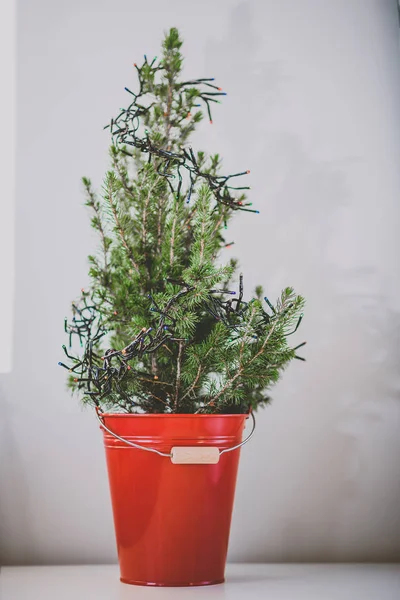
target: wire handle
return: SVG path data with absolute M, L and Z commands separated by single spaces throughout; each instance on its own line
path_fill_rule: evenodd
M 111 435 L 117 439 L 131 447 L 149 452 L 155 453 L 161 456 L 165 457 L 172 458 L 173 456 L 172 452 L 166 453 L 160 451 L 156 449 L 140 445 L 130 441 L 118 435 L 108 428 L 105 424 L 102 418 L 100 409 L 96 406 L 96 416 L 99 422 L 101 427 L 105 430 Z M 251 410 L 250 415 L 253 421 L 251 433 L 240 443 L 230 448 L 219 450 L 219 457 L 224 453 L 229 452 L 235 450 L 239 448 L 248 442 L 253 435 L 255 431 L 256 423 L 255 417 L 253 412 Z

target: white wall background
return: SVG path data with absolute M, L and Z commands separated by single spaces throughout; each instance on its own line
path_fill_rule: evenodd
M 1 559 L 2 564 L 104 562 L 117 560 L 101 436 L 92 413 L 81 409 L 64 389 L 64 374 L 57 366 L 64 340 L 63 318 L 69 311 L 69 302 L 87 282 L 86 256 L 94 245 L 80 187 L 80 176 L 89 175 L 99 185 L 107 163 L 108 136 L 101 128 L 127 99 L 123 87 L 134 82 L 132 63 L 144 54 L 158 54 L 163 30 L 178 25 L 185 39 L 186 74 L 215 77 L 229 94 L 215 111 L 214 126 L 203 125 L 196 145 L 224 155 L 226 171 L 251 168 L 252 198 L 262 213 L 237 218 L 231 232 L 237 244 L 229 252 L 239 256 L 249 290 L 258 282 L 264 283 L 269 296 L 276 296 L 284 285 L 291 284 L 309 300 L 300 339 L 308 339 L 307 364 L 293 364 L 274 392 L 274 405 L 259 415 L 257 436 L 243 451 L 230 548 L 230 560 L 269 561 L 397 560 L 400 554 L 400 392 L 399 303 L 400 147 L 399 124 L 400 91 L 397 5 L 395 0 L 223 0 L 139 2 L 135 0 L 20 0 L 18 16 L 18 149 L 15 335 L 12 373 L 0 377 Z
M 0 356 L 0 373 L 8 373 L 11 369 L 13 345 L 14 298 L 15 272 L 15 181 L 16 159 L 16 13 L 16 0 L 3 0 L 0 4 L 0 70 L 1 78 L 0 113 L 3 117 L 2 122 L 2 132 L 0 138 L 0 176 L 2 184 L 2 189 L 0 199 L 0 271 L 1 277 L 0 314 L 8 316 L 2 320 L 1 329 Z

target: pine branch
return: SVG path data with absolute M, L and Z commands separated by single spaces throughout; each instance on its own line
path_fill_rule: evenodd
M 71 366 L 61 363 L 69 372 L 69 385 L 89 403 L 112 411 L 135 412 L 238 412 L 267 403 L 266 391 L 279 377 L 282 370 L 303 344 L 288 347 L 287 338 L 296 332 L 301 320 L 298 314 L 303 301 L 287 288 L 274 306 L 265 298 L 261 286 L 255 291 L 256 298 L 245 301 L 241 276 L 238 294 L 231 282 L 238 262 L 232 259 L 226 267 L 218 264 L 220 248 L 226 247 L 224 230 L 234 212 L 252 211 L 242 190 L 249 188 L 234 185 L 235 178 L 249 171 L 225 175 L 219 173 L 221 162 L 219 155 L 209 156 L 185 144 L 203 115 L 196 108 L 203 105 L 211 118 L 210 108 L 224 92 L 209 78 L 180 80 L 182 61 L 180 36 L 173 27 L 164 38 L 162 61 L 145 59 L 141 66 L 135 65 L 138 78 L 137 91 L 128 90 L 131 103 L 110 121 L 112 170 L 106 176 L 102 204 L 97 200 L 88 180 L 84 180 L 89 206 L 93 213 L 92 224 L 100 236 L 104 259 L 89 256 L 91 287 L 74 306 L 72 321 L 64 325 L 71 343 L 75 339 L 83 350 L 65 352 Z
M 288 299 L 281 303 L 281 306 L 279 312 L 262 345 L 258 352 L 246 363 L 242 362 L 243 353 L 245 346 L 245 335 L 247 335 L 249 330 L 247 329 L 241 343 L 239 357 L 239 366 L 235 375 L 230 378 L 216 395 L 212 397 L 210 401 L 195 412 L 198 413 L 214 403 L 225 393 L 227 389 L 232 387 L 233 383 L 242 375 L 244 370 L 250 366 L 254 361 L 262 355 L 276 328 L 280 324 L 279 317 L 280 316 L 284 315 L 287 309 L 287 305 Z M 278 365 L 271 365 L 270 368 L 274 368 Z M 254 312 L 253 310 L 251 319 L 253 318 Z
M 204 220 L 203 220 L 201 224 L 200 245 L 199 264 L 202 265 L 204 261 L 205 240 L 205 234 L 206 224 Z
M 165 202 L 163 197 L 161 197 L 158 202 L 157 223 L 157 244 L 156 251 L 158 255 L 159 255 L 161 251 L 162 237 L 162 220 Z
M 234 382 L 242 375 L 244 369 L 251 364 L 263 353 L 264 349 L 276 327 L 278 321 L 275 321 L 259 352 L 245 365 L 242 364 L 239 368 L 237 372 L 232 378 L 228 380 L 218 393 L 213 397 L 211 399 L 205 406 L 195 412 L 198 413 L 205 409 L 204 408 L 208 407 L 211 403 L 215 403 L 224 393 L 227 389 L 231 387 Z
M 200 364 L 194 380 L 192 384 L 181 398 L 182 401 L 192 393 L 196 387 L 200 377 L 203 371 L 203 368 L 201 364 Z
M 179 393 L 181 380 L 181 364 L 182 358 L 183 342 L 179 340 L 178 351 L 177 363 L 176 370 L 175 395 L 174 408 L 175 412 L 177 412 L 178 404 Z
M 105 198 L 109 205 L 115 224 L 116 229 L 118 233 L 129 260 L 134 269 L 138 275 L 140 274 L 139 267 L 134 259 L 132 250 L 128 244 L 125 232 L 118 215 L 118 211 L 113 198 L 114 194 L 113 183 L 113 174 L 109 173 L 106 180 L 106 191 Z
M 175 242 L 176 229 L 178 214 L 177 216 L 176 204 L 175 202 L 175 209 L 173 217 L 172 225 L 171 230 L 170 247 L 170 251 L 169 262 L 170 266 L 173 266 L 175 255 L 174 256 Z
M 142 241 L 144 253 L 144 257 L 146 257 L 145 251 L 147 240 L 147 213 L 150 200 L 151 194 L 155 186 L 151 186 L 147 194 L 142 213 Z
M 129 181 L 126 172 L 121 167 L 120 161 L 118 159 L 118 154 L 119 150 L 115 146 L 111 146 L 110 155 L 112 159 L 112 163 L 114 167 L 118 174 L 119 180 L 121 183 L 123 188 L 126 193 L 132 200 L 136 199 L 135 195 L 132 191 L 131 187 L 129 185 Z
M 87 200 L 86 205 L 90 207 L 94 211 L 95 215 L 96 223 L 96 227 L 100 234 L 102 244 L 102 248 L 104 260 L 104 271 L 106 271 L 108 267 L 107 260 L 108 249 L 104 227 L 102 223 L 102 217 L 99 204 L 96 200 L 95 194 L 92 190 L 91 185 L 91 181 L 84 177 L 82 179 L 87 195 Z
M 172 150 L 171 149 L 171 142 L 170 138 L 172 125 L 171 120 L 172 98 L 172 91 L 173 81 L 170 75 L 168 78 L 167 108 L 166 106 L 165 121 L 165 128 L 166 146 L 168 151 Z
M 205 365 L 207 357 L 208 357 L 213 350 L 213 346 L 210 347 L 210 348 L 203 358 L 202 363 L 200 363 L 194 380 L 192 384 L 182 397 L 182 401 L 192 393 L 196 387 L 199 380 L 201 376 L 205 369 Z

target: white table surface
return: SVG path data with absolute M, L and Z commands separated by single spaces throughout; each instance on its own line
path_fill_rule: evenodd
M 227 568 L 227 580 L 225 584 L 192 588 L 150 588 L 126 585 L 119 582 L 119 571 L 117 565 L 76 566 L 2 567 L 0 573 L 0 600 L 7 600 L 182 600 L 204 599 L 211 600 L 363 600 L 400 600 L 400 564 L 370 564 L 354 565 L 324 564 L 231 564 Z

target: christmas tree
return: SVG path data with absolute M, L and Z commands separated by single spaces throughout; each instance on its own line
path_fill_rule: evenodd
M 212 123 L 211 108 L 224 93 L 211 79 L 182 80 L 182 42 L 177 29 L 173 28 L 164 37 L 161 60 L 144 58 L 142 66 L 134 65 L 138 77 L 137 92 L 126 88 L 131 103 L 106 125 L 111 134 L 110 165 L 100 195 L 95 192 L 89 179 L 82 178 L 87 197 L 86 204 L 92 212 L 92 225 L 99 235 L 100 251 L 89 257 L 91 285 L 72 306 L 72 320 L 65 320 L 65 330 L 69 338 L 69 348 L 63 346 L 67 361 L 58 363 L 69 371 L 69 385 L 85 402 L 110 411 L 158 413 L 242 413 L 269 401 L 268 390 L 291 360 L 297 357 L 297 347 L 289 346 L 288 337 L 297 330 L 302 318 L 303 299 L 287 287 L 273 305 L 258 286 L 254 298 L 244 301 L 243 276 L 239 275 L 239 290 L 232 285 L 238 263 L 233 259 L 225 267 L 218 264 L 220 250 L 230 245 L 224 238 L 232 214 L 244 211 L 256 212 L 246 198 L 247 185 L 235 184 L 249 172 L 221 175 L 221 157 L 193 150 L 188 140 L 205 112 Z

